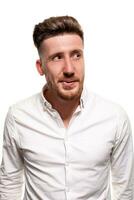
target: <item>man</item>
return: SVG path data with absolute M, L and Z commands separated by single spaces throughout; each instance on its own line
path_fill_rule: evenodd
M 72 17 L 65 16 L 59 17 L 52 17 L 35 26 L 33 37 L 35 45 L 39 53 L 39 58 L 36 63 L 37 69 L 40 75 L 45 75 L 46 83 L 41 93 L 35 95 L 12 106 L 10 108 L 6 118 L 4 135 L 3 150 L 3 158 L 1 166 L 0 195 L 1 200 L 21 200 L 21 190 L 23 182 L 23 173 L 25 178 L 25 185 L 24 200 L 111 200 L 110 177 L 110 172 L 112 177 L 111 181 L 113 190 L 113 200 L 134 200 L 134 168 L 132 140 L 132 135 L 129 120 L 124 110 L 117 105 L 108 101 L 93 93 L 87 91 L 83 85 L 84 79 L 84 57 L 83 53 L 84 45 L 84 41 L 83 32 L 77 20 Z

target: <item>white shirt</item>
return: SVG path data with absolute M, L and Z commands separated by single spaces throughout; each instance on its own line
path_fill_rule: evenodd
M 3 149 L 3 157 L 0 174 L 0 200 L 21 200 L 21 190 L 23 182 L 23 173 L 25 176 L 25 185 L 24 200 L 111 200 L 110 177 L 110 171 L 112 176 L 113 196 L 113 200 L 134 200 L 134 166 L 132 140 L 132 135 L 128 118 L 124 110 L 119 106 L 106 100 L 99 96 L 93 93 L 89 93 L 84 90 L 81 99 L 81 103 L 75 112 L 68 127 L 66 129 L 60 116 L 45 99 L 42 93 L 37 94 L 10 107 L 6 120 L 5 125 Z

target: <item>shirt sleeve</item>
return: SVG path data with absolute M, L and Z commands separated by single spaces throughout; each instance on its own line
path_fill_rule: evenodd
M 120 113 L 120 115 L 117 120 L 118 122 L 116 136 L 115 143 L 112 154 L 111 159 L 111 168 L 112 182 L 113 200 L 134 200 L 134 161 L 133 144 L 132 133 L 131 129 L 130 122 L 126 113 L 124 111 Z
M 19 147 L 19 142 L 17 132 L 15 126 L 15 121 L 12 115 L 11 108 L 10 108 L 5 121 L 4 131 L 3 140 L 3 145 L 2 160 L 0 170 L 0 199 L 3 200 L 10 200 L 8 199 L 16 200 L 20 200 L 22 195 L 23 177 L 23 160 L 21 155 L 21 151 Z

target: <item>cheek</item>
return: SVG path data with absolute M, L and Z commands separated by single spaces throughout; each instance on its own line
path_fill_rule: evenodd
M 57 77 L 55 73 L 52 72 L 47 70 L 45 75 L 47 83 L 48 82 L 54 83 L 56 81 L 56 77 Z
M 53 78 L 51 78 L 51 74 L 46 67 L 45 72 L 45 77 L 47 82 L 51 82 L 49 81 Z
M 79 76 L 83 76 L 85 72 L 84 65 L 84 63 L 81 63 L 77 69 L 77 71 L 79 75 Z

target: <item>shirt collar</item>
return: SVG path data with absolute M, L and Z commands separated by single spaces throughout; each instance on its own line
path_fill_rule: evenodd
M 42 88 L 41 94 L 40 92 L 41 100 L 41 101 L 45 110 L 47 109 L 52 110 L 53 110 L 52 105 L 48 102 L 44 96 L 44 91 L 47 90 L 47 85 L 43 85 L 45 86 Z M 87 90 L 84 86 L 81 96 L 80 101 L 80 105 L 78 106 L 78 110 L 82 110 L 84 107 L 87 100 Z

